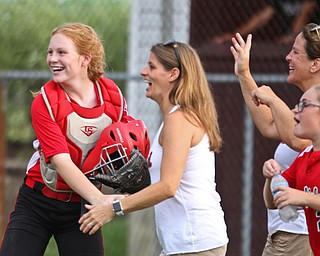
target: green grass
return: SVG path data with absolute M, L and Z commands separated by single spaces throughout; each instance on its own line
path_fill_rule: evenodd
M 128 222 L 126 217 L 121 217 L 119 218 L 115 217 L 113 221 L 104 226 L 102 230 L 104 239 L 105 255 L 112 256 L 123 256 L 127 255 L 128 233 Z M 58 252 L 56 243 L 53 237 L 50 241 L 45 253 L 44 256 L 58 256 Z

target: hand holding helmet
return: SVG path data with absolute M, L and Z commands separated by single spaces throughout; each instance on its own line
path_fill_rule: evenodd
M 142 120 L 134 120 L 128 123 L 117 122 L 105 128 L 101 134 L 96 146 L 88 155 L 83 165 L 83 172 L 93 181 L 97 181 L 122 193 L 135 193 L 150 185 L 151 181 L 148 166 L 147 159 L 150 147 L 150 142 L 148 132 Z

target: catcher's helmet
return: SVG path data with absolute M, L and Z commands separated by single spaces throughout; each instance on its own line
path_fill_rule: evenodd
M 88 155 L 85 161 L 84 161 L 82 169 L 84 173 L 94 175 L 98 173 L 114 173 L 130 160 L 130 154 L 133 148 L 138 149 L 143 156 L 147 159 L 150 148 L 150 141 L 147 129 L 143 121 L 141 120 L 133 120 L 128 123 L 116 122 L 105 128 L 102 132 L 96 145 Z

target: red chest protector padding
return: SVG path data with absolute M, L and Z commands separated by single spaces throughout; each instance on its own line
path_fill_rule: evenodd
M 67 117 L 70 113 L 75 112 L 83 118 L 95 118 L 100 116 L 104 113 L 112 119 L 112 122 L 116 122 L 121 120 L 124 106 L 123 107 L 124 102 L 123 97 L 118 87 L 112 80 L 105 78 L 101 78 L 97 81 L 96 86 L 102 89 L 97 91 L 102 93 L 100 98 L 99 96 L 100 106 L 89 110 L 83 108 L 76 104 L 72 103 L 68 100 L 67 96 L 60 84 L 56 83 L 52 80 L 45 84 L 41 90 L 46 92 L 42 94 L 47 106 L 49 112 L 52 118 L 59 126 L 65 136 L 68 124 Z M 82 153 L 81 149 L 68 138 L 67 139 L 71 157 L 74 163 L 80 168 L 81 165 Z

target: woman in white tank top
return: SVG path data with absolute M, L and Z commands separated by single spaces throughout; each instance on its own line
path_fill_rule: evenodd
M 170 41 L 164 44 L 160 43 L 153 46 L 146 66 L 141 72 L 147 85 L 146 96 L 156 102 L 161 110 L 163 122 L 157 134 L 149 154 L 149 162 L 152 184 L 141 191 L 120 200 L 122 213 L 126 213 L 149 207 L 155 206 L 156 229 L 159 241 L 163 249 L 160 255 L 172 255 L 181 254 L 205 256 L 222 256 L 226 254 L 228 239 L 224 215 L 220 202 L 220 197 L 216 189 L 215 176 L 215 153 L 219 151 L 222 142 L 219 129 L 216 110 L 210 89 L 202 66 L 198 56 L 194 49 L 184 43 Z M 80 220 L 82 224 L 81 229 L 85 232 L 89 230 L 86 223 L 108 223 L 115 215 L 110 205 L 92 207 L 89 213 Z

